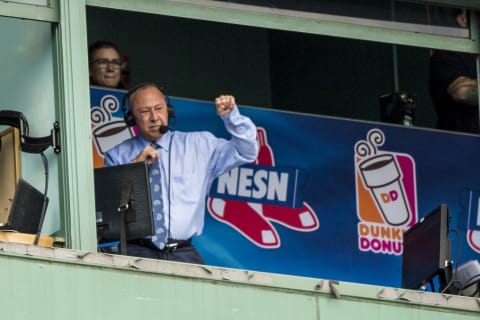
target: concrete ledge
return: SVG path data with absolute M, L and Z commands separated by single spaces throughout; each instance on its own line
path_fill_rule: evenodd
M 13 289 L 24 292 L 24 298 L 37 300 L 48 305 L 49 297 L 54 296 L 63 304 L 72 303 L 71 298 L 62 294 L 75 288 L 78 302 L 93 310 L 97 310 L 89 295 L 115 303 L 119 309 L 114 312 L 121 317 L 123 308 L 143 310 L 150 301 L 161 301 L 165 308 L 190 308 L 181 319 L 197 316 L 202 308 L 210 308 L 208 319 L 214 313 L 217 318 L 228 318 L 233 310 L 237 310 L 239 305 L 243 306 L 241 319 L 248 319 L 249 315 L 263 314 L 273 319 L 291 319 L 301 309 L 301 319 L 318 319 L 334 317 L 362 319 L 363 313 L 368 320 L 376 319 L 412 317 L 437 320 L 457 318 L 461 315 L 463 319 L 478 319 L 480 312 L 480 299 L 476 298 L 416 291 L 286 275 L 173 262 L 59 248 L 38 247 L 30 245 L 0 242 L 0 273 L 9 275 L 9 281 L 3 281 L 2 287 L 8 288 L 10 283 Z M 19 303 L 4 290 L 0 295 L 0 301 L 7 303 Z M 51 284 L 55 283 L 54 288 L 39 299 L 37 291 Z M 213 299 L 217 303 L 210 305 L 196 306 L 196 299 Z M 181 303 L 185 294 L 194 298 L 187 307 Z

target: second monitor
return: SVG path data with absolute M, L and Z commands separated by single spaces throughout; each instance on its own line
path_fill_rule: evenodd
M 449 228 L 448 205 L 442 204 L 429 213 L 416 224 L 406 231 L 404 235 L 403 246 L 402 269 L 402 287 L 408 289 L 418 289 L 426 284 L 430 283 L 433 291 L 433 279 L 438 276 L 439 287 L 439 291 L 445 289 L 452 277 L 451 262 L 451 242 L 448 236 Z
M 154 229 L 149 179 L 148 174 L 148 167 L 146 163 L 132 163 L 123 165 L 99 168 L 94 169 L 95 187 L 95 199 L 97 218 L 97 230 L 99 242 L 103 242 L 120 241 L 122 254 L 126 254 L 126 240 L 145 238 L 154 234 Z

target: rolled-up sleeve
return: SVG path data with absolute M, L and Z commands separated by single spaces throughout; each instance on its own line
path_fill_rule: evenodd
M 251 119 L 245 116 L 241 115 L 237 107 L 228 114 L 221 118 L 224 122 L 226 130 L 231 134 L 232 141 L 239 156 L 243 157 L 246 162 L 253 162 L 257 157 L 259 148 L 257 138 L 257 130 L 255 125 Z
M 211 164 L 212 174 L 213 178 L 219 176 L 232 169 L 241 165 L 255 161 L 258 155 L 259 148 L 257 138 L 257 130 L 255 125 L 251 119 L 241 114 L 236 106 L 230 113 L 222 117 L 227 132 L 231 135 L 231 139 L 227 140 L 219 138 L 215 138 L 215 146 Z

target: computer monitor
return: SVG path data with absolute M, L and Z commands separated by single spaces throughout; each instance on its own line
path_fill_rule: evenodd
M 143 238 L 154 234 L 154 229 L 148 170 L 147 164 L 142 162 L 94 169 L 95 191 L 95 198 L 97 221 L 97 232 L 100 243 L 105 242 L 120 241 L 122 254 L 127 254 L 126 249 L 126 244 L 127 240 Z
M 403 246 L 402 269 L 402 287 L 408 289 L 418 289 L 429 283 L 432 285 L 432 291 L 434 291 L 433 284 L 433 279 L 438 276 L 439 290 L 446 286 L 451 277 L 451 243 L 448 237 L 449 228 L 448 215 L 448 205 L 442 204 L 427 215 L 404 233 Z
M 18 182 L 10 210 L 9 217 L 7 222 L 3 229 L 13 230 L 18 232 L 32 234 L 40 234 L 44 217 L 48 204 L 48 197 L 34 187 L 22 178 L 20 178 Z

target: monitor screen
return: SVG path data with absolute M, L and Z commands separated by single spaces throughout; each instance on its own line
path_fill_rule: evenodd
M 122 239 L 120 235 L 122 222 L 122 216 L 121 212 L 123 208 L 125 214 L 126 240 L 142 238 L 153 235 L 154 231 L 151 200 L 148 173 L 148 168 L 146 163 L 132 163 L 130 164 L 98 168 L 94 169 L 96 214 L 97 214 L 97 227 L 99 242 L 117 241 Z
M 408 289 L 417 289 L 430 282 L 436 276 L 440 276 L 440 287 L 445 285 L 443 278 L 450 267 L 451 254 L 450 250 L 450 240 L 448 237 L 448 205 L 442 204 L 427 215 L 404 233 L 403 248 L 402 271 L 402 287 Z

